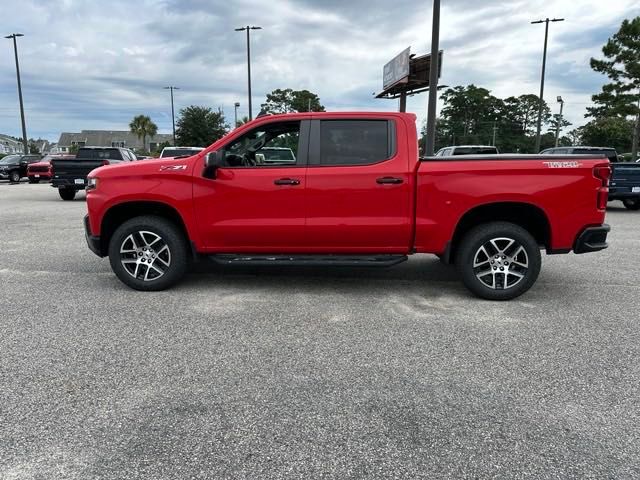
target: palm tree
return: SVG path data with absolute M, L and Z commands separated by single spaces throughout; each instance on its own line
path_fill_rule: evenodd
M 131 133 L 135 134 L 138 138 L 142 140 L 143 146 L 142 150 L 146 152 L 146 139 L 148 136 L 152 137 L 157 134 L 157 125 L 151 121 L 150 117 L 145 115 L 138 115 L 133 118 L 129 125 Z
M 249 122 L 249 120 L 248 116 L 245 116 L 240 119 L 238 119 L 236 126 L 237 127 L 241 126 Z

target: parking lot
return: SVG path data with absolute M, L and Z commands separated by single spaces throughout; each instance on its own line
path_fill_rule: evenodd
M 113 276 L 107 259 L 96 258 L 86 247 L 82 219 L 86 209 L 83 193 L 73 202 L 62 202 L 51 186 L 0 183 L 0 353 L 0 479 L 187 478 L 556 478 L 637 478 L 640 474 L 640 213 L 627 211 L 617 202 L 610 204 L 607 221 L 612 226 L 609 249 L 598 254 L 545 256 L 541 277 L 529 293 L 509 303 L 476 300 L 463 288 L 454 271 L 431 256 L 420 256 L 391 269 L 249 268 L 202 267 L 174 289 L 156 294 L 130 291 Z

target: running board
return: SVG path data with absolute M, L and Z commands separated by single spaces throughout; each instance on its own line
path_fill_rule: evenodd
M 386 267 L 395 265 L 404 262 L 409 258 L 405 255 L 318 255 L 246 255 L 218 254 L 207 257 L 216 263 L 224 265 L 231 265 L 280 266 L 284 265 L 299 266 L 318 266 L 371 267 Z

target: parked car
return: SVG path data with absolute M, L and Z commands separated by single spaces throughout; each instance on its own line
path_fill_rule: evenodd
M 577 146 L 575 147 L 561 147 L 544 150 L 541 154 L 568 155 L 601 154 L 610 160 L 612 169 L 612 176 L 610 182 L 608 201 L 621 200 L 626 209 L 635 210 L 640 210 L 640 165 L 636 165 L 628 162 L 618 162 L 619 156 L 614 148 L 602 147 L 598 147 Z
M 260 150 L 260 153 L 256 153 L 256 159 L 258 163 L 263 163 L 268 164 L 279 163 L 277 164 L 288 163 L 295 164 L 296 158 L 291 148 L 281 147 L 265 147 Z
M 542 155 L 586 155 L 584 154 L 593 155 L 602 154 L 608 158 L 610 162 L 618 162 L 619 156 L 614 148 L 604 147 L 576 146 L 569 147 L 557 147 L 546 149 L 541 152 Z
M 438 150 L 435 154 L 435 156 L 446 156 L 469 155 L 492 155 L 499 154 L 498 148 L 494 146 L 472 145 L 462 145 L 460 146 L 455 146 L 445 147 Z
M 40 161 L 41 157 L 40 155 L 31 154 L 27 155 L 19 154 L 11 154 L 0 159 L 0 179 L 8 179 L 12 182 L 17 183 L 23 178 L 27 176 L 27 169 L 29 165 Z
M 59 155 L 47 155 L 37 162 L 28 165 L 27 172 L 29 183 L 38 183 L 42 180 L 46 181 L 50 181 L 53 175 L 50 161 L 53 159 L 71 159 L 76 157 L 73 155 L 67 155 L 61 154 Z
M 58 189 L 60 197 L 64 200 L 74 200 L 77 191 L 85 189 L 87 180 L 87 174 L 94 169 L 101 166 L 132 162 L 137 159 L 134 153 L 129 149 L 118 147 L 81 147 L 74 159 L 53 159 L 51 163 L 53 170 L 52 186 Z
M 162 151 L 159 158 L 170 158 L 191 156 L 204 150 L 204 148 L 200 147 L 165 147 Z
M 500 301 L 516 297 L 532 287 L 541 269 L 541 248 L 550 253 L 585 253 L 605 249 L 609 226 L 604 225 L 610 165 L 604 157 L 584 155 L 569 163 L 565 157 L 530 155 L 462 156 L 457 159 L 434 157 L 419 160 L 415 115 L 403 113 L 319 113 L 264 116 L 240 127 L 198 154 L 185 158 L 129 163 L 95 169 L 88 177 L 87 192 L 86 239 L 90 249 L 101 257 L 108 256 L 115 275 L 129 287 L 140 290 L 162 290 L 172 285 L 184 274 L 191 259 L 204 255 L 222 264 L 390 266 L 405 261 L 413 253 L 433 253 L 448 263 L 454 261 L 464 284 L 477 296 Z M 260 164 L 255 161 L 262 149 L 284 144 L 295 144 L 296 162 Z

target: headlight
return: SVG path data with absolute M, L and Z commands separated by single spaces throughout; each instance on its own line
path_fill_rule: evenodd
M 86 191 L 88 191 L 93 190 L 97 188 L 98 180 L 96 177 L 89 177 L 87 180 Z

